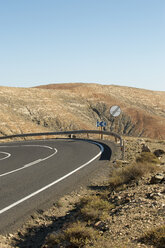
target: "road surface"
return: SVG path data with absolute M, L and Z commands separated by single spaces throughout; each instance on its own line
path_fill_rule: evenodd
M 94 167 L 103 155 L 104 151 L 103 145 L 95 142 L 89 142 L 81 140 L 67 140 L 59 139 L 57 140 L 33 141 L 17 142 L 1 144 L 0 147 L 0 232 L 3 233 L 7 230 L 14 230 L 18 223 L 23 223 L 23 220 L 35 210 L 40 209 L 45 206 L 49 202 L 53 201 L 55 202 L 58 197 L 68 192 L 69 189 L 75 189 L 77 184 L 86 177 L 91 174 Z

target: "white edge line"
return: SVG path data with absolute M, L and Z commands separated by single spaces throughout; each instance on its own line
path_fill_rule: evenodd
M 89 141 L 87 142 L 93 143 L 99 146 L 101 151 L 94 157 L 90 160 L 76 169 L 62 177 L 51 183 L 36 191 L 21 199 L 6 207 L 0 210 L 0 214 L 1 214 L 16 206 L 21 203 L 25 201 L 38 194 L 54 185 L 68 177 L 78 171 L 86 166 L 92 162 L 102 154 L 104 150 L 104 148 L 101 144 L 94 142 Z
M 0 150 L 0 153 L 2 153 L 8 156 L 5 157 L 0 159 L 0 160 L 4 160 L 10 157 L 12 155 L 10 153 L 6 152 L 1 152 Z
M 9 145 L 7 146 L 0 146 L 0 148 L 4 148 L 8 147 L 6 148 L 20 147 L 32 147 L 30 146 L 37 147 L 42 147 L 46 148 L 53 149 L 52 147 L 44 145 Z

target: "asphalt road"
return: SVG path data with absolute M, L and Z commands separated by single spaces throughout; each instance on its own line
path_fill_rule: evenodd
M 30 141 L 20 142 L 1 144 L 0 147 L 0 232 L 3 233 L 9 230 L 13 230 L 18 224 L 23 223 L 23 220 L 35 210 L 43 208 L 48 204 L 46 203 L 53 201 L 55 202 L 58 197 L 66 193 L 71 189 L 75 189 L 79 182 L 83 180 L 91 174 L 99 160 L 104 158 L 105 147 L 103 145 L 93 142 L 89 142 L 81 140 L 66 140 L 58 139 L 60 140 Z

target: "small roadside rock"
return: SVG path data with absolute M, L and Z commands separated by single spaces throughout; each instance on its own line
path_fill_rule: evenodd
M 161 149 L 158 149 L 153 152 L 156 157 L 161 157 L 164 153 L 165 155 L 165 151 Z
M 107 223 L 100 221 L 99 221 L 95 223 L 94 226 L 97 230 L 98 229 L 103 232 L 109 231 L 109 225 L 108 227 Z
M 163 183 L 161 182 L 165 181 L 165 175 L 162 173 L 158 173 L 152 177 L 150 181 L 151 184 Z
M 121 164 L 126 165 L 130 163 L 129 161 L 125 160 L 121 160 L 117 159 L 119 160 L 115 160 L 114 159 L 113 164 L 120 165 Z
M 145 144 L 142 144 L 142 152 L 151 152 L 150 148 L 148 148 L 150 147 Z

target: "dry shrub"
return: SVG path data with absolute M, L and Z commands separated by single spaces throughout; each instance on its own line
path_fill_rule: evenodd
M 95 230 L 91 227 L 85 227 L 87 226 L 83 223 L 77 222 L 78 223 L 73 223 L 70 227 L 65 230 L 65 236 L 68 241 L 72 244 L 72 247 L 82 247 L 87 244 L 92 243 L 99 235 L 98 231 Z
M 163 225 L 163 226 L 155 228 L 146 233 L 140 240 L 141 242 L 145 244 L 154 245 L 154 247 L 159 248 L 165 248 L 165 225 Z
M 127 186 L 127 184 L 122 184 L 120 185 L 115 188 L 115 192 L 120 192 L 126 190 Z
M 165 145 L 165 141 L 163 140 L 159 140 L 157 143 Z
M 55 205 L 57 208 L 61 208 L 63 205 L 61 198 L 60 200 L 58 200 L 55 204 Z
M 48 236 L 47 236 L 45 244 L 47 248 L 50 248 L 54 246 L 62 243 L 64 239 L 65 239 L 64 234 L 60 233 L 52 233 Z
M 114 205 L 110 203 L 106 200 L 105 200 L 98 196 L 94 195 L 94 196 L 85 197 L 85 198 L 81 200 L 81 204 L 83 204 L 80 210 L 81 213 L 85 219 L 89 221 L 90 220 L 105 219 L 107 216 L 109 211 L 113 208 L 114 208 Z
M 76 223 L 71 224 L 67 229 L 62 232 L 64 233 L 55 234 L 51 234 L 47 239 L 46 243 L 46 247 L 53 247 L 56 245 L 62 245 L 62 247 L 68 246 L 69 247 L 77 248 L 80 247 L 84 247 L 84 245 L 91 244 L 99 237 L 99 233 L 91 227 L 87 227 L 84 223 L 78 222 L 74 222 Z
M 160 164 L 160 161 L 159 160 L 153 153 L 149 152 L 142 152 L 138 158 L 137 156 L 136 162 L 139 163 L 147 163 Z
M 103 189 L 103 191 L 99 192 L 100 198 L 106 201 L 109 201 L 109 193 L 110 195 L 109 189 Z
M 128 184 L 129 183 L 133 180 L 138 179 L 148 173 L 149 173 L 153 172 L 157 170 L 157 166 L 153 165 L 155 164 L 148 163 L 144 164 L 140 163 L 136 163 L 134 164 L 125 166 L 124 168 L 120 168 L 116 170 L 114 170 L 109 180 L 109 184 L 112 189 L 116 188 L 124 184 Z

